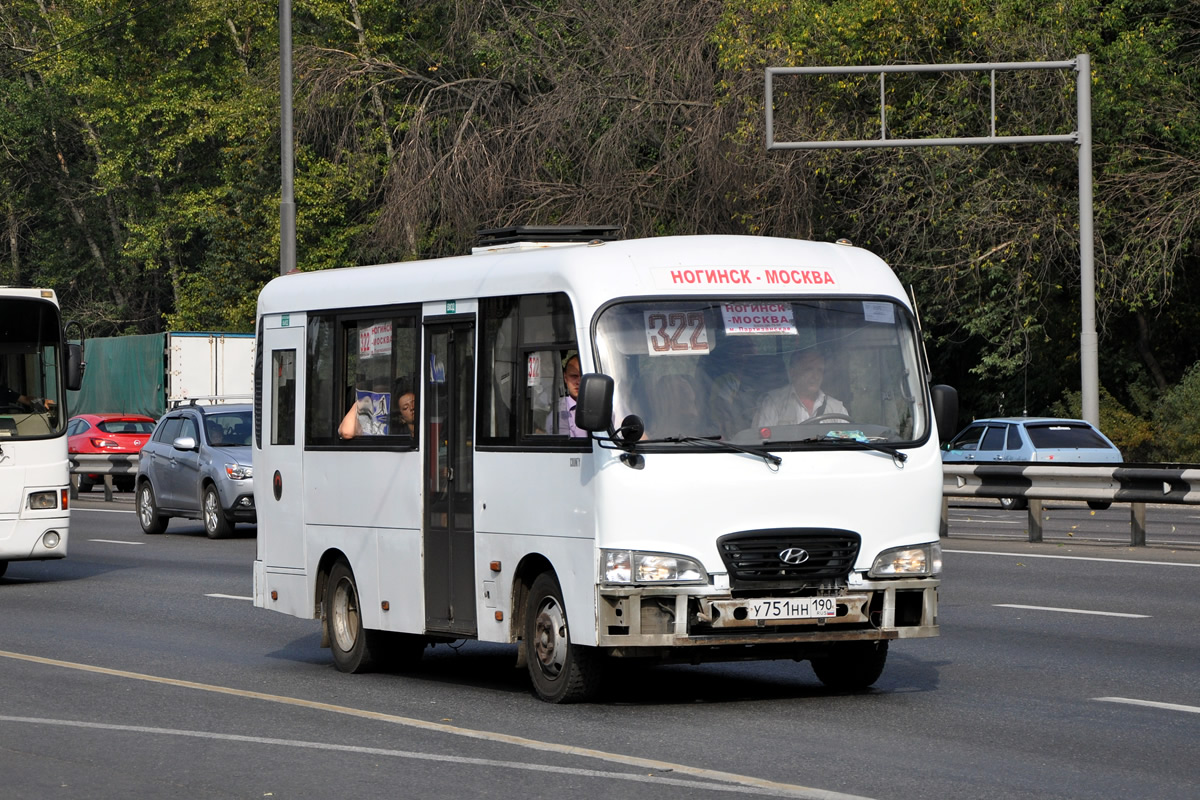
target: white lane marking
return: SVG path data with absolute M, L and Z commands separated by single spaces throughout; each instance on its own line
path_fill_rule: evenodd
M 1200 713 L 1200 707 L 1127 698 L 1113 697 L 1101 697 L 1092 699 L 1096 701 L 1133 705 L 1169 710 L 1180 711 L 1192 713 Z
M 136 512 L 132 509 L 128 510 L 118 509 L 104 509 L 80 507 L 76 505 L 72 505 L 70 509 L 71 513 L 85 511 L 103 513 L 117 513 L 132 514 Z
M 1092 615 L 1133 618 L 1151 618 L 1147 615 L 1116 612 L 1049 607 L 1013 604 L 994 604 L 995 607 L 1001 607 L 1018 609 L 1048 611 L 1067 613 Z
M 291 697 L 181 680 L 0 650 L 0 657 L 98 674 L 281 704 L 384 722 L 417 729 L 526 748 L 530 750 L 585 757 L 660 772 L 668 772 L 758 789 L 766 793 L 809 800 L 869 800 L 862 797 L 705 768 L 527 738 L 509 734 L 458 727 L 447 724 Z
M 249 601 L 253 601 L 254 598 L 249 596 L 238 596 L 226 594 L 214 593 L 210 593 L 205 595 L 207 597 L 238 600 Z
M 673 785 L 715 791 L 762 795 L 775 793 L 768 790 L 746 786 L 734 786 L 702 781 L 605 771 L 446 755 L 411 751 L 341 745 L 305 741 L 161 728 L 85 722 L 80 721 L 0 716 L 0 721 L 151 734 L 269 745 L 393 757 L 418 760 L 561 774 L 653 784 Z
M 1042 554 L 993 552 L 989 551 L 957 550 L 943 548 L 943 553 L 968 554 L 1003 556 L 1018 558 L 1036 558 L 1091 561 L 1113 563 L 1164 566 L 1179 566 L 1196 568 L 1200 567 L 1200 563 L 1192 563 L 1137 560 Z
M 144 545 L 146 542 L 136 541 L 138 542 L 122 540 L 96 539 L 94 538 L 88 540 L 92 542 L 134 545 Z

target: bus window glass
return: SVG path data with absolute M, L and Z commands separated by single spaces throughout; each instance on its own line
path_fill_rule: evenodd
M 64 398 L 60 378 L 61 365 L 58 358 L 61 336 L 57 309 L 52 303 L 6 300 L 0 302 L 0 414 L 6 421 L 0 435 L 6 438 L 44 437 L 63 431 L 67 421 L 61 413 Z
M 480 339 L 480 417 L 478 429 L 481 442 L 509 441 L 514 431 L 517 405 L 515 397 L 521 374 L 517 359 L 517 305 L 515 297 L 489 298 L 480 303 L 481 332 Z
M 307 441 L 311 444 L 357 444 L 413 446 L 416 441 L 419 400 L 417 370 L 419 351 L 416 316 L 412 313 L 376 313 L 366 317 L 309 317 Z M 358 435 L 341 438 L 336 437 L 338 426 L 353 408 L 358 425 Z
M 561 439 L 550 439 L 547 435 L 568 437 L 569 431 L 563 423 L 568 391 L 564 379 L 564 372 L 570 359 L 578 354 L 571 300 L 563 293 L 503 298 L 490 298 L 481 302 L 480 377 L 479 431 L 481 445 L 515 445 L 520 436 L 521 443 L 534 445 L 565 444 Z
M 271 443 L 277 445 L 291 445 L 295 443 L 295 410 L 296 403 L 295 380 L 295 350 L 290 349 L 272 352 L 272 407 L 274 414 L 271 431 Z
M 617 304 L 606 309 L 599 318 L 596 337 L 600 369 L 615 379 L 614 417 L 632 413 L 644 419 L 647 437 L 702 436 L 743 443 L 800 443 L 815 436 L 833 436 L 892 443 L 915 441 L 929 432 L 916 328 L 907 309 L 889 300 L 807 299 L 729 302 L 687 299 Z

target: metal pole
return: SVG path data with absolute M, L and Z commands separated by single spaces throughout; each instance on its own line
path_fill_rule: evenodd
M 292 81 L 291 0 L 279 0 L 280 60 L 281 130 L 281 192 L 280 215 L 280 275 L 286 275 L 296 267 L 295 241 L 295 222 L 293 142 Z
M 1082 323 L 1080 347 L 1081 369 L 1081 402 L 1083 419 L 1099 427 L 1098 388 L 1098 339 L 1096 329 L 1093 212 L 1091 106 L 1090 86 L 1091 82 L 1089 54 L 1079 54 L 1076 60 L 1077 81 L 1080 242 L 1081 313 Z

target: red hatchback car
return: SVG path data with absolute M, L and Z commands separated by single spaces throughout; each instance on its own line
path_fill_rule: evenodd
M 67 429 L 69 454 L 138 454 L 150 437 L 155 425 L 155 420 L 148 416 L 131 414 L 104 413 L 100 414 L 83 414 L 71 417 Z M 90 491 L 93 485 L 103 483 L 103 475 L 99 474 L 80 474 L 79 491 Z M 114 486 L 121 491 L 132 491 L 136 475 L 130 475 L 114 476 Z

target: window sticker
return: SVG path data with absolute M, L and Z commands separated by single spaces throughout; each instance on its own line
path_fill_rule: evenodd
M 721 303 L 721 311 L 726 333 L 730 335 L 798 335 L 791 303 L 780 303 L 761 302 L 757 303 Z
M 540 352 L 534 352 L 529 354 L 527 361 L 527 386 L 531 387 L 540 385 L 541 381 L 541 356 Z
M 390 321 L 381 321 L 359 329 L 359 354 L 361 358 L 369 358 L 382 355 L 390 356 L 392 352 L 392 325 Z
M 650 356 L 707 355 L 710 351 L 704 313 L 698 310 L 691 311 L 644 311 L 644 316 L 647 350 Z
M 892 303 L 884 302 L 869 302 L 863 301 L 863 306 L 864 320 L 868 322 L 891 324 L 895 324 L 895 310 Z

